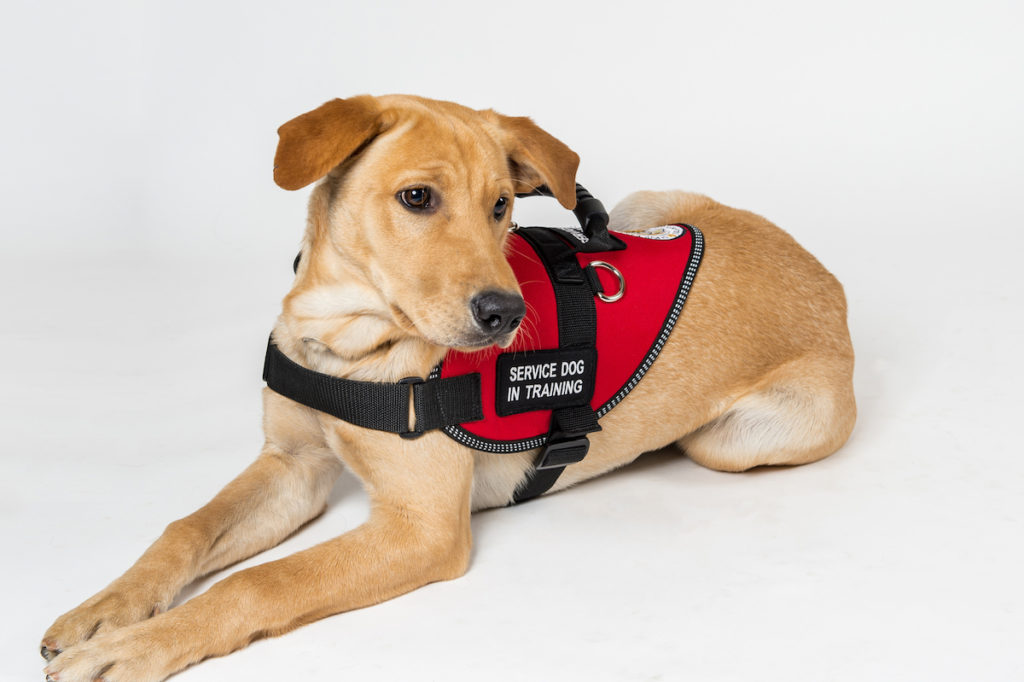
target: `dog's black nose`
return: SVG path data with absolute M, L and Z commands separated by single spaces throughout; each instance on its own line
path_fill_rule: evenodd
M 525 304 L 522 297 L 513 293 L 497 290 L 488 290 L 477 295 L 470 301 L 470 306 L 477 323 L 483 331 L 493 336 L 497 336 L 511 332 L 519 326 L 526 312 Z

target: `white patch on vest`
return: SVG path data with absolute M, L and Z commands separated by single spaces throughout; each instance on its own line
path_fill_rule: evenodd
M 660 226 L 638 229 L 616 230 L 619 232 L 632 236 L 655 240 L 673 240 L 683 235 L 685 231 L 683 228 L 677 225 L 663 225 Z M 568 233 L 573 237 L 582 243 L 586 243 L 588 239 L 582 228 L 572 227 L 560 227 L 555 229 Z
M 685 230 L 681 227 L 677 225 L 664 225 L 662 226 L 652 227 L 644 229 L 634 230 L 623 230 L 622 233 L 637 237 L 656 240 L 672 240 L 676 239 L 684 234 Z

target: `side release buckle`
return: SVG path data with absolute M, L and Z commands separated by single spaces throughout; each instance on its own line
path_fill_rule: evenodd
M 585 434 L 573 437 L 560 434 L 550 438 L 543 452 L 534 466 L 538 470 L 560 468 L 583 460 L 588 452 L 589 448 L 589 440 Z

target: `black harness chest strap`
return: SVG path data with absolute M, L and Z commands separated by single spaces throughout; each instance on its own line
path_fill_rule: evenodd
M 263 377 L 270 389 L 294 401 L 362 427 L 399 434 L 407 438 L 414 438 L 429 430 L 482 419 L 480 375 L 475 373 L 446 378 L 428 379 L 411 378 L 398 383 L 365 382 L 338 378 L 305 368 L 288 358 L 271 340 L 268 344 Z M 411 429 L 409 423 L 410 389 L 412 393 L 416 429 Z
M 522 228 L 517 232 L 533 247 L 549 273 L 556 301 L 560 349 L 596 348 L 596 311 L 592 286 L 576 258 L 576 250 L 553 230 L 541 228 Z M 601 430 L 596 414 L 588 404 L 554 409 L 552 413 L 552 426 L 547 442 L 527 480 L 514 494 L 513 504 L 537 497 L 551 488 L 568 465 L 582 460 L 590 447 L 586 434 Z

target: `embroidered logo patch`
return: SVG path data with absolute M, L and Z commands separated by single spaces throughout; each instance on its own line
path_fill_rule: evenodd
M 623 233 L 633 236 L 656 240 L 673 240 L 683 235 L 685 231 L 680 225 L 665 225 L 634 231 L 624 231 Z
M 504 353 L 498 356 L 496 368 L 496 411 L 499 416 L 504 416 L 537 410 L 575 406 L 587 404 L 593 396 L 597 357 L 596 348 L 583 349 L 555 349 Z

